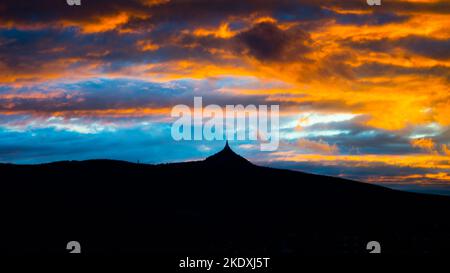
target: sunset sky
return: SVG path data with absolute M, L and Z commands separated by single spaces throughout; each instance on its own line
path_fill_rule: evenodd
M 21 163 L 39 163 L 61 160 L 105 158 L 155 163 L 202 159 L 223 147 L 223 141 L 174 141 L 170 135 L 172 107 L 180 103 L 192 105 L 194 96 L 202 96 L 205 104 L 280 105 L 280 148 L 275 152 L 261 152 L 257 142 L 235 141 L 230 144 L 237 152 L 259 164 L 343 177 L 408 189 L 450 194 L 450 2 L 436 0 L 382 0 L 382 6 L 368 6 L 365 0 L 300 0 L 296 1 L 242 0 L 181 0 L 82 0 L 82 6 L 68 6 L 65 0 L 48 0 L 32 1 L 4 0 L 0 3 L 0 162 Z

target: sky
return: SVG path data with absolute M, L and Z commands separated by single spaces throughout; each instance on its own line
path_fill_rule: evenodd
M 450 2 L 435 0 L 382 0 L 382 6 L 368 6 L 365 0 L 264 0 L 217 1 L 195 0 L 82 0 L 80 6 L 70 6 L 63 0 L 18 1 L 4 0 L 0 4 L 0 163 L 32 164 L 55 161 L 104 158 L 153 163 L 199 160 L 221 149 L 224 141 L 174 141 L 171 136 L 171 108 L 178 104 L 193 105 L 193 96 L 202 96 L 204 104 L 280 105 L 280 145 L 276 151 L 261 151 L 256 141 L 231 141 L 232 148 L 257 164 L 347 178 L 408 190 L 444 194 L 450 193 Z

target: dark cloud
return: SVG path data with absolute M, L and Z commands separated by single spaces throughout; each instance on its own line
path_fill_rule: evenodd
M 309 35 L 300 29 L 294 29 L 282 30 L 272 23 L 261 23 L 246 31 L 241 33 L 235 38 L 239 41 L 248 49 L 248 54 L 260 60 L 277 61 L 285 61 L 290 58 L 296 60 L 301 59 L 301 54 L 309 51 L 310 49 L 307 45 L 310 41 Z
M 13 112 L 25 112 L 51 115 L 55 112 L 62 113 L 71 111 L 128 109 L 173 107 L 178 104 L 193 105 L 193 96 L 202 96 L 205 105 L 213 103 L 222 106 L 229 104 L 241 104 L 245 105 L 252 104 L 266 104 L 264 96 L 250 95 L 237 96 L 222 94 L 213 91 L 219 88 L 214 82 L 202 86 L 186 82 L 172 82 L 168 85 L 148 82 L 139 80 L 119 79 L 98 79 L 73 83 L 45 84 L 15 89 L 0 90 L 0 111 Z M 38 94 L 35 96 L 26 96 L 31 94 Z
M 317 1 L 307 0 L 295 1 L 283 0 L 279 1 L 271 0 L 267 1 L 247 0 L 235 5 L 226 0 L 209 1 L 205 0 L 184 0 L 163 2 L 157 5 L 147 5 L 148 1 L 133 0 L 129 1 L 111 0 L 84 1 L 80 7 L 69 7 L 64 0 L 20 1 L 4 0 L 0 5 L 0 22 L 7 27 L 0 28 L 0 61 L 7 70 L 33 73 L 42 70 L 46 64 L 71 58 L 77 61 L 71 66 L 82 66 L 94 62 L 100 71 L 109 72 L 133 65 L 183 59 L 220 63 L 227 62 L 218 54 L 211 54 L 211 49 L 220 49 L 240 54 L 247 54 L 261 61 L 304 61 L 303 54 L 312 50 L 311 41 L 308 32 L 323 25 L 325 21 L 335 21 L 342 24 L 384 24 L 406 20 L 407 16 L 388 10 L 382 12 L 375 10 L 370 14 L 346 13 L 338 13 L 332 8 L 367 9 L 367 5 L 361 1 Z M 423 40 L 413 37 L 398 46 L 408 47 L 412 52 L 435 58 L 448 58 L 448 42 Z M 241 32 L 231 40 L 211 36 L 199 37 L 184 33 L 199 28 L 217 28 L 222 22 L 227 22 L 234 31 Z M 101 25 L 103 17 L 116 16 L 120 14 L 128 14 L 128 21 L 113 29 L 91 34 L 82 32 L 83 25 Z M 319 73 L 325 76 L 329 73 L 351 78 L 348 68 L 336 61 L 324 65 Z M 273 23 L 262 23 L 253 25 L 252 18 L 270 15 L 280 22 L 295 22 L 299 25 L 284 29 Z M 135 45 L 142 40 L 148 40 L 159 46 L 156 51 L 142 51 Z M 355 47 L 378 47 L 375 45 L 353 45 Z M 442 3 L 436 3 L 443 9 Z M 416 7 L 415 3 L 407 7 Z M 385 46 L 378 49 L 385 50 Z
M 351 179 L 362 181 L 367 181 L 367 178 L 374 176 L 379 176 L 381 172 L 386 176 L 404 176 L 418 173 L 427 173 L 428 169 L 413 168 L 393 166 L 386 165 L 381 163 L 379 164 L 374 164 L 370 166 L 360 166 L 356 169 L 354 165 L 346 165 L 344 161 L 339 164 L 335 162 L 301 162 L 288 161 L 284 162 L 277 162 L 269 163 L 266 165 L 282 168 L 291 169 L 318 174 L 336 176 L 344 176 Z
M 309 135 L 308 140 L 318 142 L 322 141 L 331 145 L 336 145 L 339 149 L 340 153 L 345 154 L 404 154 L 402 155 L 412 154 L 416 152 L 412 147 L 410 143 L 409 134 L 404 132 L 398 133 L 371 127 L 363 124 L 367 117 L 359 116 L 350 120 L 341 122 L 335 122 L 319 123 L 303 128 Z M 288 133 L 293 129 L 288 128 L 281 131 Z M 331 132 L 336 132 L 330 135 L 328 134 L 319 134 L 322 132 Z M 296 140 L 287 144 L 295 146 Z
M 355 49 L 379 52 L 392 53 L 395 48 L 402 48 L 412 54 L 416 54 L 439 60 L 446 60 L 450 59 L 450 39 L 439 39 L 421 36 L 411 35 L 409 36 L 397 39 L 392 39 L 384 38 L 380 39 L 356 41 L 350 40 L 343 41 L 343 45 L 349 46 Z
M 407 67 L 395 65 L 373 62 L 363 64 L 352 69 L 356 77 L 360 78 L 373 77 L 399 75 L 416 75 L 427 76 L 442 77 L 449 81 L 450 81 L 450 68 L 445 66 L 439 65 L 428 67 Z
M 69 6 L 65 0 L 16 1 L 12 0 L 4 0 L 0 5 L 0 21 L 7 23 L 25 24 L 31 26 L 42 23 L 53 24 L 62 20 L 67 20 L 77 22 L 83 22 L 96 21 L 102 16 L 108 16 L 115 15 L 121 12 L 136 12 L 145 11 L 146 7 L 138 0 L 129 0 L 125 1 L 117 0 L 108 0 L 82 1 L 82 6 Z M 55 25 L 49 25 L 54 28 Z
M 0 35 L 3 39 L 3 49 L 0 53 L 0 60 L 13 70 L 30 71 L 41 69 L 41 66 L 53 61 L 64 59 L 76 58 L 80 62 L 87 62 L 101 60 L 107 61 L 122 60 L 134 61 L 138 59 L 136 51 L 131 51 L 137 38 L 125 35 L 118 39 L 118 35 L 112 32 L 99 33 L 95 35 L 79 35 L 75 29 L 71 28 L 67 29 L 20 30 L 14 29 L 0 30 Z
M 191 34 L 181 34 L 177 36 L 173 32 L 162 35 L 158 32 L 154 33 L 136 34 L 131 33 L 121 34 L 115 31 L 109 31 L 92 34 L 80 34 L 75 28 L 31 30 L 5 29 L 0 29 L 0 43 L 2 47 L 0 54 L 0 62 L 12 71 L 35 73 L 42 71 L 49 63 L 71 59 L 75 61 L 70 66 L 64 69 L 72 69 L 94 63 L 100 63 L 99 72 L 106 72 L 117 71 L 125 67 L 149 63 L 160 63 L 175 60 L 199 60 L 203 62 L 209 62 L 225 64 L 231 60 L 222 59 L 220 55 L 211 54 L 211 49 L 220 49 L 235 54 L 248 54 L 262 61 L 297 61 L 303 58 L 302 54 L 311 50 L 308 45 L 311 41 L 307 33 L 298 28 L 283 30 L 271 23 L 260 23 L 230 39 L 224 39 L 210 35 L 208 36 L 198 37 Z M 142 51 L 138 45 L 138 41 L 150 40 L 160 47 L 153 51 Z
M 366 10 L 370 9 L 374 10 L 378 8 L 383 10 L 383 12 L 388 12 L 415 13 L 427 13 L 446 14 L 450 13 L 450 3 L 445 0 L 439 0 L 431 2 L 413 2 L 405 0 L 391 1 L 383 1 L 381 7 L 369 7 L 365 1 L 355 0 L 320 0 L 315 3 L 321 3 L 324 7 L 337 8 L 352 10 Z
M 248 16 L 252 14 L 269 15 L 275 16 L 280 20 L 302 20 L 323 18 L 326 14 L 321 7 L 322 3 L 309 0 L 294 1 L 288 0 L 250 0 L 240 1 L 238 5 L 227 0 L 179 0 L 163 2 L 157 5 L 144 4 L 151 1 L 131 0 L 127 1 L 119 0 L 107 0 L 83 1 L 82 6 L 74 7 L 67 6 L 66 1 L 45 0 L 37 1 L 24 1 L 4 0 L 0 7 L 0 18 L 5 21 L 27 24 L 40 23 L 53 23 L 62 19 L 80 22 L 96 21 L 101 16 L 109 16 L 123 12 L 152 15 L 145 20 L 140 16 L 135 17 L 130 25 L 138 26 L 144 22 L 147 26 L 154 24 L 160 25 L 169 23 L 174 27 L 179 24 L 184 25 L 188 24 L 192 26 L 205 25 L 214 25 L 231 16 Z
M 416 54 L 439 60 L 446 60 L 450 59 L 450 39 L 435 39 L 427 37 L 417 36 L 409 36 L 397 41 L 398 45 L 402 47 L 407 49 L 407 50 Z
M 81 6 L 75 7 L 68 6 L 65 1 L 46 0 L 34 1 L 26 1 L 4 0 L 0 5 L 0 17 L 3 21 L 29 24 L 38 23 L 53 23 L 63 19 L 82 22 L 93 21 L 97 20 L 99 16 L 112 15 L 122 12 L 153 15 L 149 21 L 154 24 L 160 24 L 166 22 L 176 22 L 200 24 L 212 24 L 217 23 L 229 16 L 239 16 L 257 13 L 264 15 L 272 15 L 281 21 L 298 20 L 316 20 L 337 15 L 329 10 L 335 8 L 355 10 L 368 10 L 369 8 L 365 2 L 360 0 L 300 0 L 296 1 L 288 0 L 249 0 L 241 1 L 237 4 L 232 4 L 227 0 L 179 0 L 163 2 L 157 5 L 149 5 L 150 1 L 140 0 L 106 0 L 84 1 Z M 382 7 L 385 13 L 385 19 L 377 19 L 378 24 L 385 20 L 390 21 L 389 14 L 400 12 L 421 12 L 450 13 L 450 4 L 446 1 L 437 1 L 433 3 L 428 3 L 397 1 L 386 1 Z M 360 24 L 361 20 L 355 23 Z
M 411 17 L 407 15 L 401 15 L 391 12 L 372 12 L 374 13 L 364 14 L 351 13 L 341 14 L 335 14 L 336 20 L 338 23 L 346 25 L 346 24 L 357 25 L 381 25 L 393 23 L 400 23 L 407 20 Z

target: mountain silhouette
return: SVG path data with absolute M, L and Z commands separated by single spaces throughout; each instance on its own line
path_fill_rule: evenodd
M 211 255 L 248 255 L 296 257 L 300 255 L 360 255 L 368 253 L 366 246 L 369 241 L 379 241 L 383 254 L 450 254 L 450 221 L 447 215 L 450 210 L 450 198 L 446 197 L 397 191 L 369 184 L 337 178 L 258 166 L 233 152 L 227 143 L 223 150 L 201 161 L 153 165 L 110 160 L 67 161 L 36 165 L 0 164 L 2 179 L 0 195 L 2 222 L 0 252 L 8 254 L 41 253 L 67 254 L 66 245 L 69 241 L 79 241 L 85 254 Z

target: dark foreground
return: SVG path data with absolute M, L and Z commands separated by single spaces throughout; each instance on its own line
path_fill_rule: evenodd
M 38 253 L 67 254 L 66 242 L 76 240 L 82 244 L 82 254 L 150 254 L 182 257 L 199 255 L 268 257 L 273 256 L 295 257 L 299 255 L 367 254 L 366 243 L 374 240 L 380 242 L 383 255 L 416 254 L 450 254 L 450 198 L 446 197 L 400 192 L 376 186 L 335 178 L 254 166 L 227 148 L 204 161 L 159 165 L 134 164 L 125 162 L 101 160 L 76 162 L 63 162 L 32 166 L 0 164 L 1 180 L 1 207 L 2 227 L 0 251 L 9 254 Z

